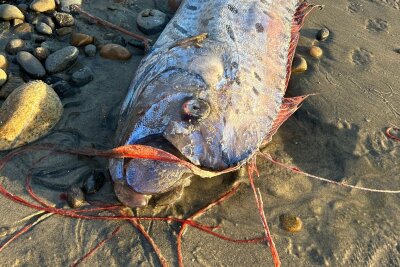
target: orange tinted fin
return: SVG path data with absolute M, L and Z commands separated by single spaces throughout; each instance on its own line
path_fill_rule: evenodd
M 316 7 L 323 7 L 320 5 L 312 5 L 304 1 L 304 2 L 300 3 L 295 12 L 292 22 L 291 40 L 289 48 L 288 56 L 287 71 L 286 81 L 286 85 L 285 90 L 287 87 L 290 79 L 291 73 L 292 62 L 295 54 L 296 47 L 297 47 L 300 36 L 300 31 L 303 26 L 305 21 L 305 17 Z
M 266 137 L 263 143 L 263 145 L 264 145 L 271 141 L 272 137 L 277 131 L 282 124 L 298 109 L 303 101 L 310 95 L 303 95 L 305 96 L 300 96 L 289 98 L 284 98 L 278 115 L 273 124 L 273 126 L 271 130 Z

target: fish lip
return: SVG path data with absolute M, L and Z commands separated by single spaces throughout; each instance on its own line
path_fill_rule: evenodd
M 110 162 L 110 170 L 115 183 L 122 183 L 135 193 L 150 196 L 162 194 L 170 191 L 182 184 L 193 176 L 191 170 L 183 165 L 177 165 L 175 168 L 176 163 L 173 163 L 161 161 L 159 163 L 149 163 L 150 159 L 145 159 L 125 158 L 123 159 L 115 159 Z M 144 145 L 165 151 L 183 160 L 187 161 L 187 159 L 167 140 L 161 135 L 151 135 L 137 141 L 135 144 Z M 165 174 L 159 171 L 161 170 L 165 170 Z M 139 160 L 144 162 L 140 164 Z M 150 177 L 147 179 L 144 177 Z

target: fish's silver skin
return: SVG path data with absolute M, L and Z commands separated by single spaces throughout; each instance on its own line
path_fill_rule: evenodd
M 182 4 L 155 44 L 152 51 L 144 58 L 139 67 L 122 107 L 116 137 L 117 145 L 133 144 L 146 137 L 157 134 L 162 135 L 192 163 L 209 169 L 220 170 L 247 160 L 259 147 L 270 131 L 279 112 L 286 86 L 288 58 L 293 17 L 300 0 L 185 0 Z M 182 117 L 182 106 L 185 101 L 192 98 L 206 101 L 210 107 L 210 114 L 202 120 L 190 120 Z M 122 160 L 110 160 L 110 171 L 114 180 L 123 180 L 125 175 Z M 179 42 L 205 32 L 209 36 L 201 42 L 201 48 L 194 45 L 175 45 Z

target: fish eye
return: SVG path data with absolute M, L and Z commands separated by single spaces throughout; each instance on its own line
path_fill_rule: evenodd
M 192 119 L 203 119 L 207 117 L 210 113 L 210 107 L 208 103 L 204 100 L 196 98 L 192 98 L 184 102 L 182 106 L 183 114 Z

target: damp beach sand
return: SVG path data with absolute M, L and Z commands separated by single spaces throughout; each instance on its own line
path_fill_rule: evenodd
M 396 190 L 400 188 L 400 142 L 386 138 L 385 131 L 388 126 L 400 124 L 400 39 L 400 3 L 396 0 L 318 0 L 311 3 L 325 5 L 324 10 L 315 10 L 307 17 L 296 53 L 307 61 L 307 71 L 293 74 L 287 92 L 288 96 L 315 94 L 307 99 L 302 106 L 279 130 L 265 150 L 282 162 L 293 165 L 309 173 L 360 186 Z M 260 189 L 269 226 L 283 266 L 400 266 L 400 218 L 399 195 L 372 193 L 322 183 L 288 171 L 259 157 L 260 177 L 255 177 L 256 186 Z M 86 57 L 82 47 L 77 61 L 68 75 L 87 67 L 91 69 L 91 75 L 76 93 L 62 99 L 64 111 L 59 123 L 39 142 L 61 144 L 72 147 L 105 149 L 111 147 L 120 107 L 136 69 L 144 54 L 142 49 L 132 46 L 129 37 L 89 22 L 81 16 L 76 16 L 74 28 L 77 32 L 93 36 L 96 44 L 115 43 L 126 47 L 132 55 L 130 59 L 118 61 L 100 57 L 98 51 L 95 56 Z M 55 215 L 43 220 L 0 252 L 1 266 L 69 266 L 86 254 L 102 240 L 110 238 L 102 247 L 83 262 L 80 266 L 161 266 L 158 258 L 145 238 L 128 222 L 118 222 L 75 219 Z M 95 169 L 105 169 L 108 161 L 103 159 L 56 154 L 33 167 L 34 162 L 49 153 L 34 151 L 21 156 L 9 163 L 0 174 L 0 182 L 9 191 L 24 198 L 30 199 L 24 187 L 26 175 L 31 171 L 34 191 L 49 203 L 60 203 L 60 195 L 72 184 L 80 183 Z M 273 262 L 266 243 L 250 244 L 238 244 L 227 242 L 189 227 L 182 239 L 183 260 L 186 266 L 272 266 Z M 214 207 L 198 220 L 204 224 L 221 226 L 216 232 L 239 239 L 263 236 L 263 230 L 250 186 L 242 185 L 237 193 L 221 205 Z M 228 190 L 235 176 L 225 175 L 214 179 L 194 179 L 181 200 L 167 210 L 159 210 L 161 216 L 187 217 Z M 83 2 L 82 8 L 94 15 L 139 34 L 136 22 L 137 15 L 146 8 L 155 8 L 153 1 L 139 0 L 98 0 Z M 176 239 L 181 224 L 156 222 L 143 222 L 146 231 L 152 236 L 171 266 L 177 266 Z M 13 231 L 26 223 L 13 224 L 34 211 L 0 196 L 0 243 L 4 243 Z M 96 193 L 87 198 L 92 202 L 117 203 L 110 181 L 106 180 L 105 185 Z M 303 224 L 291 233 L 281 229 L 282 214 L 293 216 Z M 0 49 L 3 53 L 8 41 L 20 37 L 12 32 L 0 35 Z M 329 38 L 320 41 L 315 38 L 322 27 L 330 30 Z M 320 47 L 323 53 L 319 59 L 310 55 L 311 46 Z M 152 215 L 151 210 L 140 211 L 139 215 Z M 119 225 L 121 229 L 111 239 L 111 234 Z M 9 68 L 19 68 L 17 63 L 10 63 Z M 0 157 L 6 156 L 6 152 L 0 152 Z M 148 36 L 155 41 L 157 35 Z

